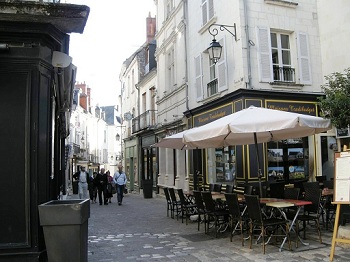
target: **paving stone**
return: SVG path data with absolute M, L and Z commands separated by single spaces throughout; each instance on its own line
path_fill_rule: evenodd
M 262 254 L 262 246 L 253 242 L 253 247 L 249 250 L 249 241 L 245 241 L 243 248 L 238 234 L 234 237 L 231 243 L 227 231 L 216 238 L 212 229 L 209 234 L 205 234 L 203 225 L 200 231 L 197 230 L 197 222 L 190 222 L 186 224 L 166 216 L 166 199 L 160 196 L 145 200 L 142 195 L 134 194 L 126 194 L 122 206 L 112 203 L 107 206 L 91 205 L 88 231 L 88 262 L 113 261 L 162 261 L 215 262 L 238 261 L 236 262 L 267 261 L 271 262 L 328 261 L 331 247 L 332 232 L 323 230 L 322 237 L 324 244 L 320 244 L 317 240 L 316 230 L 312 227 L 308 232 L 308 237 L 306 241 L 311 243 L 308 247 L 300 244 L 300 248 L 295 248 L 295 242 L 293 246 L 293 251 L 288 251 L 286 243 L 281 253 L 278 246 L 270 244 L 266 246 L 266 254 Z M 350 249 L 337 246 L 333 262 L 350 261 Z

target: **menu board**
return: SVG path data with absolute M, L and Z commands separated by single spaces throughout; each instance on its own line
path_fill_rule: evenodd
M 350 204 L 350 152 L 343 152 L 339 153 L 336 153 L 335 164 L 335 189 L 334 202 L 336 202 Z

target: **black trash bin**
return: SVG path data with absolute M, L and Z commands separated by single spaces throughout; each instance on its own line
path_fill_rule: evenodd
M 78 200 L 53 200 L 38 206 L 39 211 L 40 223 L 44 231 L 44 236 L 48 257 L 48 261 L 52 262 L 65 261 L 77 261 L 84 262 L 88 261 L 88 219 L 90 216 L 90 199 Z
M 142 181 L 143 192 L 144 198 L 152 198 L 153 185 L 153 181 L 150 179 L 145 179 L 143 180 Z

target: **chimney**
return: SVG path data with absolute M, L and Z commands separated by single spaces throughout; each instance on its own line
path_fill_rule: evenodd
M 156 28 L 156 17 L 151 17 L 151 13 L 149 11 L 149 15 L 146 19 L 146 27 L 147 39 L 147 43 L 149 43 L 155 38 Z

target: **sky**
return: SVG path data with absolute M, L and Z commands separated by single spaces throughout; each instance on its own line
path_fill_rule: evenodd
M 83 34 L 73 33 L 70 36 L 70 49 L 69 54 L 73 59 L 73 63 L 77 68 L 76 82 L 80 83 L 85 82 L 92 90 L 93 105 L 97 104 L 101 106 L 114 105 L 118 104 L 118 96 L 120 93 L 120 86 L 119 75 L 122 63 L 129 57 L 142 45 L 146 42 L 146 19 L 150 13 L 153 18 L 156 13 L 156 7 L 153 0 L 72 0 L 62 1 L 60 2 L 81 5 L 86 5 L 90 7 L 90 13 Z

